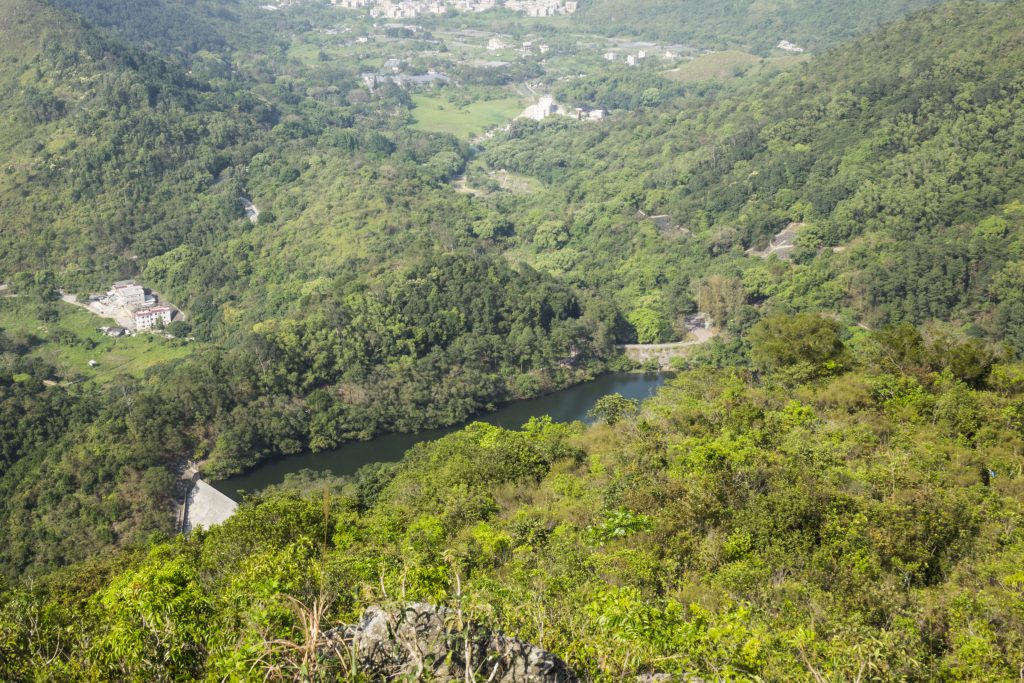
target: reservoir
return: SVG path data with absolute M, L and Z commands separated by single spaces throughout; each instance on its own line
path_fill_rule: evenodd
M 420 442 L 436 439 L 462 428 L 464 424 L 412 434 L 389 434 L 367 441 L 347 443 L 335 449 L 272 459 L 264 462 L 244 473 L 213 483 L 215 487 L 235 500 L 241 500 L 241 491 L 252 493 L 283 482 L 286 474 L 302 470 L 329 471 L 336 475 L 351 475 L 362 466 L 376 462 L 390 462 L 399 460 L 409 448 Z M 641 374 L 613 373 L 550 395 L 510 403 L 493 412 L 477 416 L 474 420 L 516 430 L 531 418 L 547 415 L 560 422 L 579 420 L 588 421 L 587 414 L 600 397 L 617 392 L 627 398 L 642 400 L 651 396 L 669 377 L 665 374 Z

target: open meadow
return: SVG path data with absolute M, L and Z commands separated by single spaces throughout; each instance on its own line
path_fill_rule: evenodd
M 463 139 L 478 135 L 492 127 L 504 124 L 519 114 L 526 105 L 517 97 L 511 97 L 475 102 L 465 106 L 457 106 L 443 98 L 424 94 L 417 94 L 412 97 L 415 107 L 412 114 L 415 120 L 414 128 L 434 132 L 447 133 Z
M 79 307 L 60 301 L 43 304 L 20 297 L 0 297 L 0 330 L 9 337 L 30 340 L 32 350 L 29 355 L 39 357 L 55 366 L 64 379 L 84 379 L 105 383 L 121 373 L 141 378 L 151 366 L 189 355 L 195 343 L 180 339 L 167 339 L 158 333 L 116 338 L 107 337 L 97 328 L 115 325 L 114 321 L 101 318 Z M 96 368 L 89 365 L 89 360 L 96 360 Z

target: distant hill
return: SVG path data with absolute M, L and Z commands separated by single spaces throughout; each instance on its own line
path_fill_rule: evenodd
M 224 475 L 267 458 L 389 431 L 410 431 L 457 422 L 497 402 L 548 392 L 614 366 L 615 343 L 673 341 L 696 310 L 708 312 L 723 332 L 700 362 L 746 364 L 745 334 L 767 313 L 825 311 L 852 327 L 947 321 L 968 333 L 1024 351 L 1024 147 L 1019 114 L 1024 103 L 1024 4 L 962 3 L 924 11 L 783 71 L 721 82 L 669 83 L 650 60 L 636 69 L 602 63 L 610 77 L 566 80 L 573 102 L 606 97 L 610 115 L 601 123 L 518 121 L 476 155 L 463 141 L 411 128 L 409 93 L 396 88 L 369 92 L 359 86 L 358 64 L 304 64 L 269 43 L 268 56 L 224 42 L 224 18 L 213 22 L 215 36 L 179 51 L 154 28 L 118 21 L 99 26 L 100 1 L 88 4 L 91 19 L 35 0 L 12 0 L 0 6 L 0 277 L 22 296 L 95 290 L 119 277 L 138 277 L 186 311 L 195 337 L 212 345 L 84 402 L 109 416 L 102 426 L 70 410 L 76 425 L 33 448 L 10 448 L 17 473 L 2 477 L 12 498 L 54 488 L 49 468 L 72 467 L 85 483 L 64 481 L 61 493 L 88 490 L 100 501 L 148 465 L 154 489 L 183 457 L 205 458 L 208 469 Z M 0 562 L 14 573 L 72 560 L 40 519 L 54 511 L 23 496 L 10 536 L 25 542 Z M 39 381 L 32 396 L 48 398 L 42 382 L 68 379 L 59 367 L 23 363 L 31 338 L 13 334 L 0 373 Z M 458 193 L 450 181 L 468 171 L 489 182 L 479 165 L 529 178 L 529 192 Z M 68 507 L 57 527 L 83 526 L 97 549 L 122 512 Z M 161 500 L 149 497 L 116 542 L 129 543 L 161 517 Z M 796 235 L 789 262 L 755 255 L 783 230 Z M 239 8 L 240 31 L 259 33 L 288 13 L 253 19 Z M 261 209 L 255 226 L 243 214 L 243 193 Z M 177 4 L 181 11 L 209 11 L 213 4 Z M 72 339 L 53 330 L 46 340 Z M 82 431 L 89 440 L 62 441 Z
M 765 55 L 782 40 L 789 40 L 809 49 L 820 50 L 869 31 L 910 12 L 936 4 L 941 0 L 732 0 L 719 2 L 708 0 L 589 0 L 580 3 L 578 19 L 591 30 L 619 35 L 634 35 L 665 41 L 678 41 L 704 48 L 739 48 Z

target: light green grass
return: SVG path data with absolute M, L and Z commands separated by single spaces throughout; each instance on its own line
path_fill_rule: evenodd
M 422 130 L 445 133 L 466 139 L 479 134 L 494 126 L 504 124 L 522 112 L 526 105 L 517 97 L 508 97 L 477 102 L 461 107 L 453 104 L 443 98 L 424 94 L 417 94 L 412 97 L 415 107 L 413 114 L 415 121 L 413 127 Z
M 97 331 L 98 327 L 115 325 L 114 321 L 101 318 L 73 305 L 58 301 L 52 303 L 58 314 L 57 321 L 45 322 L 38 318 L 43 306 L 22 297 L 0 297 L 0 327 L 7 335 L 30 334 L 42 340 L 28 355 L 40 357 L 57 367 L 62 376 L 78 378 L 104 383 L 121 374 L 141 377 L 148 368 L 163 362 L 184 357 L 191 353 L 196 344 L 182 340 L 169 340 L 158 334 L 141 334 L 135 337 L 109 338 Z M 60 343 L 54 335 L 59 328 L 75 334 L 79 341 L 71 345 Z M 88 360 L 96 360 L 99 367 L 91 368 Z
M 790 56 L 763 58 L 747 53 L 734 50 L 729 50 L 701 56 L 674 69 L 663 73 L 668 78 L 681 82 L 695 82 L 711 80 L 727 80 L 743 75 L 753 75 L 766 70 L 778 70 L 794 66 L 805 60 L 806 56 Z

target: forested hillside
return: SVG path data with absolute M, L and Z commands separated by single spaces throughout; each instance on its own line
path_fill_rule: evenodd
M 138 258 L 144 260 L 185 242 L 196 242 L 240 228 L 239 183 L 230 178 L 216 187 L 213 181 L 250 157 L 258 127 L 274 120 L 274 108 L 222 80 L 215 85 L 193 78 L 185 70 L 161 58 L 112 41 L 83 26 L 75 16 L 52 10 L 33 0 L 11 0 L 0 9 L 4 40 L 0 50 L 0 92 L 0 123 L 7 132 L 0 144 L 0 214 L 5 247 L 0 254 L 0 279 L 9 280 L 17 272 L 48 269 L 58 273 L 64 287 L 96 282 L 96 274 L 131 274 Z
M 868 32 L 909 12 L 936 4 L 941 0 L 852 0 L 836 3 L 807 0 L 732 0 L 708 3 L 703 0 L 635 0 L 627 5 L 616 0 L 592 0 L 580 3 L 579 20 L 595 31 L 637 35 L 651 39 L 677 41 L 709 48 L 741 48 L 765 55 L 782 40 L 789 40 L 818 52 Z
M 278 75 L 261 71 L 259 59 L 234 73 L 218 54 L 199 52 L 181 59 L 127 45 L 139 37 L 122 27 L 107 33 L 31 0 L 17 0 L 0 8 L 7 35 L 3 125 L 16 134 L 3 137 L 1 281 L 9 285 L 0 298 L 0 382 L 4 397 L 3 429 L 14 436 L 4 453 L 2 563 L 7 575 L 46 570 L 136 540 L 149 531 L 170 528 L 175 478 L 186 457 L 202 460 L 211 475 L 230 473 L 267 457 L 335 446 L 346 439 L 453 424 L 495 404 L 573 384 L 607 368 L 621 324 L 617 311 L 596 292 L 578 290 L 526 265 L 511 265 L 492 248 L 481 247 L 475 231 L 492 235 L 505 229 L 499 216 L 441 185 L 462 166 L 464 150 L 449 137 L 404 131 L 400 91 L 350 106 L 337 91 L 349 74 L 307 72 L 285 60 Z M 32 352 L 42 345 L 79 344 L 50 303 L 58 287 L 75 292 L 99 291 L 117 277 L 140 277 L 186 311 L 192 335 L 210 342 L 186 359 L 152 368 L 142 377 L 120 376 L 106 386 L 76 385 L 77 373 Z M 37 315 L 33 332 L 8 333 L 5 317 Z M 246 221 L 239 198 L 245 191 L 261 204 L 260 224 Z M 290 95 L 333 82 L 333 91 Z
M 0 676 L 11 681 L 30 677 L 169 680 L 211 679 L 362 680 L 345 651 L 327 648 L 326 628 L 355 620 L 365 606 L 421 600 L 450 605 L 464 622 L 499 628 L 555 652 L 587 680 L 616 681 L 647 673 L 678 673 L 710 680 L 1013 681 L 1024 661 L 1022 478 L 1024 369 L 1019 363 L 963 362 L 974 343 L 903 328 L 845 339 L 835 322 L 813 316 L 775 316 L 752 331 L 755 372 L 741 369 L 685 371 L 640 411 L 620 397 L 607 397 L 595 410 L 603 423 L 590 429 L 535 419 L 517 432 L 480 424 L 411 451 L 404 461 L 296 494 L 268 494 L 251 501 L 222 527 L 60 571 L 29 588 L 0 589 Z M 462 637 L 453 620 L 452 642 Z
M 846 680 L 868 671 L 879 680 L 1009 680 L 1020 667 L 1020 369 L 1014 361 L 1024 350 L 1024 3 L 958 3 L 930 9 L 799 64 L 728 81 L 681 82 L 649 61 L 635 72 L 592 55 L 603 72 L 553 81 L 554 94 L 575 105 L 610 109 L 600 122 L 516 120 L 507 131 L 473 141 L 414 129 L 414 98 L 399 86 L 364 87 L 361 70 L 383 68 L 378 53 L 344 62 L 314 48 L 304 61 L 291 42 L 329 7 L 270 12 L 233 2 L 139 2 L 136 14 L 113 2 L 8 0 L 0 8 L 0 290 L 0 574 L 0 677 L 189 678 L 294 672 L 284 651 L 302 637 L 287 595 L 308 605 L 324 586 L 330 620 L 350 619 L 374 600 L 452 600 L 458 575 L 478 618 L 554 650 L 584 675 L 611 680 L 655 670 L 780 680 Z M 676 341 L 697 311 L 708 313 L 722 334 L 680 366 L 688 371 L 642 413 L 611 398 L 599 411 L 608 425 L 587 431 L 538 421 L 520 433 L 477 426 L 414 452 L 402 466 L 375 468 L 330 488 L 331 505 L 272 495 L 252 502 L 223 529 L 172 541 L 174 496 L 186 458 L 219 477 L 276 456 L 330 448 L 347 440 L 456 423 L 503 401 L 538 395 L 626 365 L 617 343 Z M 133 276 L 181 307 L 197 344 L 147 371 L 86 383 L 43 351 L 47 345 L 79 344 L 52 303 L 58 288 L 80 295 Z M 690 17 L 745 46 L 796 10 L 815 49 L 910 8 L 901 3 L 793 5 L 764 20 L 744 3 L 703 3 Z M 787 226 L 797 235 L 792 259 L 761 258 L 755 253 Z M 816 44 L 811 29 L 839 5 L 853 17 Z M 243 194 L 261 209 L 255 224 L 242 211 Z M 632 8 L 640 13 L 694 7 L 662 4 Z M 744 15 L 734 34 L 714 27 Z M 538 62 L 509 67 L 533 75 Z
M 646 327 L 666 331 L 656 338 L 668 339 L 680 313 L 697 302 L 739 332 L 756 319 L 756 309 L 835 310 L 848 320 L 872 326 L 937 318 L 975 324 L 976 331 L 1024 350 L 1019 281 L 1024 173 L 1021 123 L 1024 4 L 957 4 L 930 11 L 777 75 L 740 81 L 724 87 L 713 83 L 690 86 L 682 98 L 592 127 L 561 120 L 518 123 L 483 155 L 487 164 L 541 180 L 545 190 L 517 200 L 534 225 L 516 223 L 517 234 L 531 234 L 533 262 L 574 282 L 588 282 L 615 292 L 632 319 L 659 319 Z M 791 223 L 797 226 L 796 249 L 791 263 L 746 255 Z M 637 217 L 664 213 L 661 225 Z

